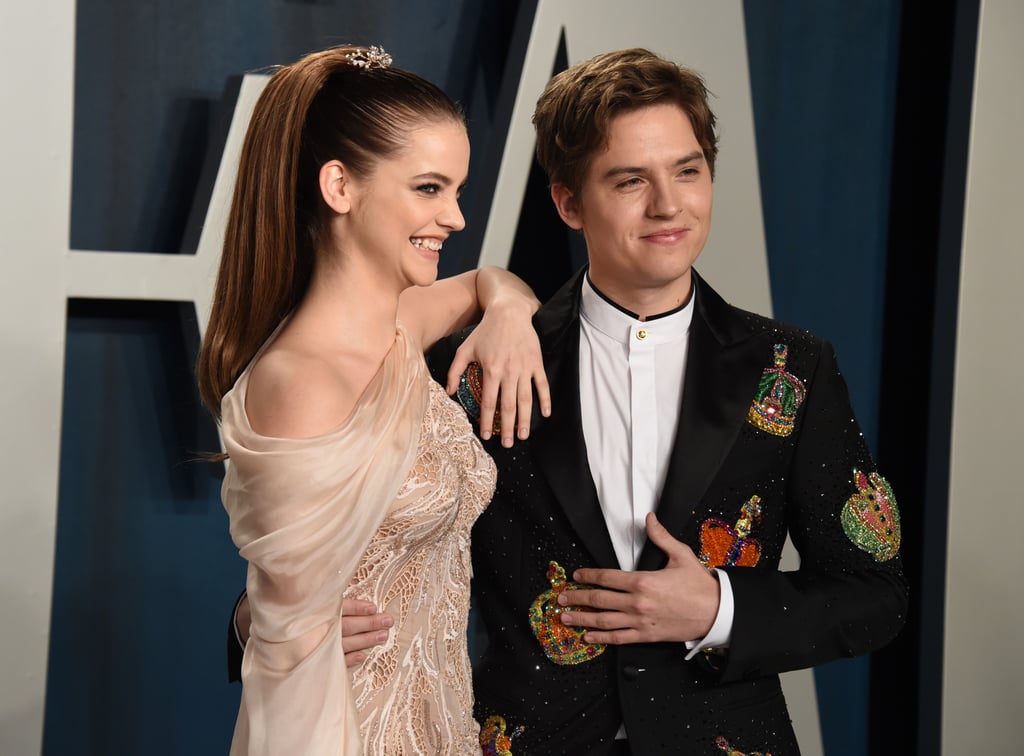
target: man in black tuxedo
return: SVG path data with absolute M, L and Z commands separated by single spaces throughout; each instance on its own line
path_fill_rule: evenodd
M 624 50 L 586 60 L 553 78 L 534 112 L 538 159 L 550 179 L 552 199 L 563 221 L 586 239 L 589 262 L 535 316 L 553 401 L 550 418 L 534 417 L 529 439 L 507 449 L 493 439 L 486 444 L 498 467 L 497 493 L 473 530 L 474 600 L 489 641 L 473 672 L 477 717 L 484 728 L 484 753 L 545 754 L 798 754 L 777 674 L 871 651 L 892 640 L 903 624 L 908 594 L 899 559 L 899 514 L 890 486 L 877 472 L 856 421 L 830 344 L 805 331 L 731 307 L 692 268 L 709 234 L 717 137 L 704 83 L 695 73 L 643 50 Z M 431 353 L 431 368 L 442 383 L 459 338 L 453 337 Z M 787 532 L 801 555 L 800 570 L 783 573 L 778 565 Z M 477 377 L 469 371 L 458 394 L 472 415 L 478 410 Z
M 644 50 L 623 50 L 577 64 L 550 81 L 535 111 L 538 159 L 550 179 L 552 199 L 563 221 L 585 237 L 589 261 L 535 316 L 553 401 L 550 417 L 534 416 L 529 438 L 506 448 L 496 436 L 485 442 L 498 467 L 498 489 L 473 531 L 474 604 L 489 640 L 473 671 L 476 708 L 484 754 L 785 755 L 798 753 L 778 674 L 868 652 L 889 642 L 903 625 L 908 593 L 899 558 L 899 514 L 891 488 L 877 471 L 854 416 L 831 346 L 808 332 L 730 306 L 692 269 L 709 233 L 717 139 L 704 83 L 697 74 Z M 383 626 L 378 615 L 344 619 L 350 662 Z M 457 393 L 470 415 L 489 417 L 492 402 L 481 398 L 472 365 Z M 430 354 L 431 370 L 443 384 L 460 336 L 441 342 Z M 781 573 L 778 565 L 787 533 L 801 555 L 800 570 Z

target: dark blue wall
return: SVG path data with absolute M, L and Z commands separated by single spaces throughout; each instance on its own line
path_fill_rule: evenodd
M 228 535 L 216 466 L 188 460 L 217 445 L 214 429 L 200 408 L 189 377 L 196 339 L 194 315 L 176 303 L 70 302 L 54 598 L 44 746 L 46 754 L 225 753 L 235 716 L 239 688 L 224 681 L 225 618 L 245 575 Z M 182 246 L 206 201 L 201 180 L 204 162 L 219 158 L 216 136 L 221 94 L 229 77 L 333 43 L 383 43 L 402 65 L 438 82 L 467 107 L 475 157 L 464 207 L 468 218 L 478 215 L 472 186 L 486 162 L 480 159 L 504 133 L 492 123 L 518 2 L 424 4 L 397 0 L 338 3 L 327 0 L 151 2 L 81 0 L 78 4 L 71 244 L 73 248 L 188 253 Z M 877 0 L 853 4 L 835 0 L 811 3 L 791 1 L 745 3 L 764 212 L 775 313 L 834 340 L 860 419 L 872 444 L 876 433 L 891 141 L 899 4 Z M 866 755 L 867 665 L 863 660 L 826 666 L 819 673 L 828 754 Z M 448 274 L 475 256 L 456 239 L 445 248 Z

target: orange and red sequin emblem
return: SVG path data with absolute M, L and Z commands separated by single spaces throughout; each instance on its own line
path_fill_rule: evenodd
M 757 564 L 761 556 L 762 549 L 760 541 L 750 538 L 751 531 L 761 522 L 761 498 L 754 494 L 741 508 L 740 516 L 733 527 L 719 518 L 711 518 L 703 522 L 700 529 L 700 561 L 709 568 L 736 566 L 745 567 L 752 567 Z

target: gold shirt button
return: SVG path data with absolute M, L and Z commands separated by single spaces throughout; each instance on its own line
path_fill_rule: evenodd
M 644 329 L 639 329 L 636 334 L 638 339 L 642 340 L 646 339 L 647 335 L 647 331 Z

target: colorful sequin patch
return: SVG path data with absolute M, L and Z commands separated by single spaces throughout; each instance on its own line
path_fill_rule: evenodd
M 849 497 L 845 503 L 841 513 L 842 526 L 849 539 L 861 549 L 873 555 L 876 561 L 881 562 L 889 560 L 899 552 L 901 538 L 900 517 L 896 500 L 890 484 L 875 471 L 867 474 L 855 469 L 853 473 L 857 492 Z
M 457 398 L 471 418 L 479 425 L 481 410 L 480 402 L 482 395 L 482 369 L 479 363 L 471 362 L 461 376 L 456 394 Z M 500 433 L 501 428 L 500 419 L 500 410 L 496 407 L 494 415 L 492 429 L 495 434 Z
M 550 561 L 546 576 L 551 584 L 551 589 L 540 594 L 532 603 L 529 610 L 529 621 L 534 634 L 538 640 L 546 656 L 553 662 L 560 665 L 574 665 L 590 661 L 606 651 L 606 644 L 588 644 L 583 639 L 586 628 L 565 626 L 560 619 L 561 611 L 570 611 L 572 607 L 563 607 L 558 604 L 558 595 L 564 590 L 587 589 L 591 586 L 566 581 L 565 570 L 556 561 Z
M 700 530 L 700 561 L 708 568 L 735 566 L 752 567 L 758 563 L 761 556 L 762 548 L 759 540 L 750 538 L 753 528 L 761 522 L 761 498 L 754 494 L 742 505 L 739 517 L 734 526 L 730 526 L 727 522 L 718 518 L 710 518 L 702 523 Z
M 485 721 L 478 738 L 482 749 L 482 756 L 513 756 L 511 749 L 513 739 L 523 731 L 525 727 L 519 726 L 510 733 L 506 733 L 507 725 L 505 718 L 499 715 L 490 715 Z
M 753 751 L 746 753 L 740 751 L 732 748 L 724 736 L 718 736 L 715 740 L 715 745 L 728 756 L 772 756 L 770 752 L 765 752 Z
M 747 420 L 756 427 L 771 434 L 783 437 L 790 435 L 793 429 L 798 409 L 806 397 L 806 388 L 801 380 L 785 370 L 789 347 L 783 344 L 776 344 L 774 348 L 774 366 L 765 369 L 760 380 L 757 392 L 748 411 Z

